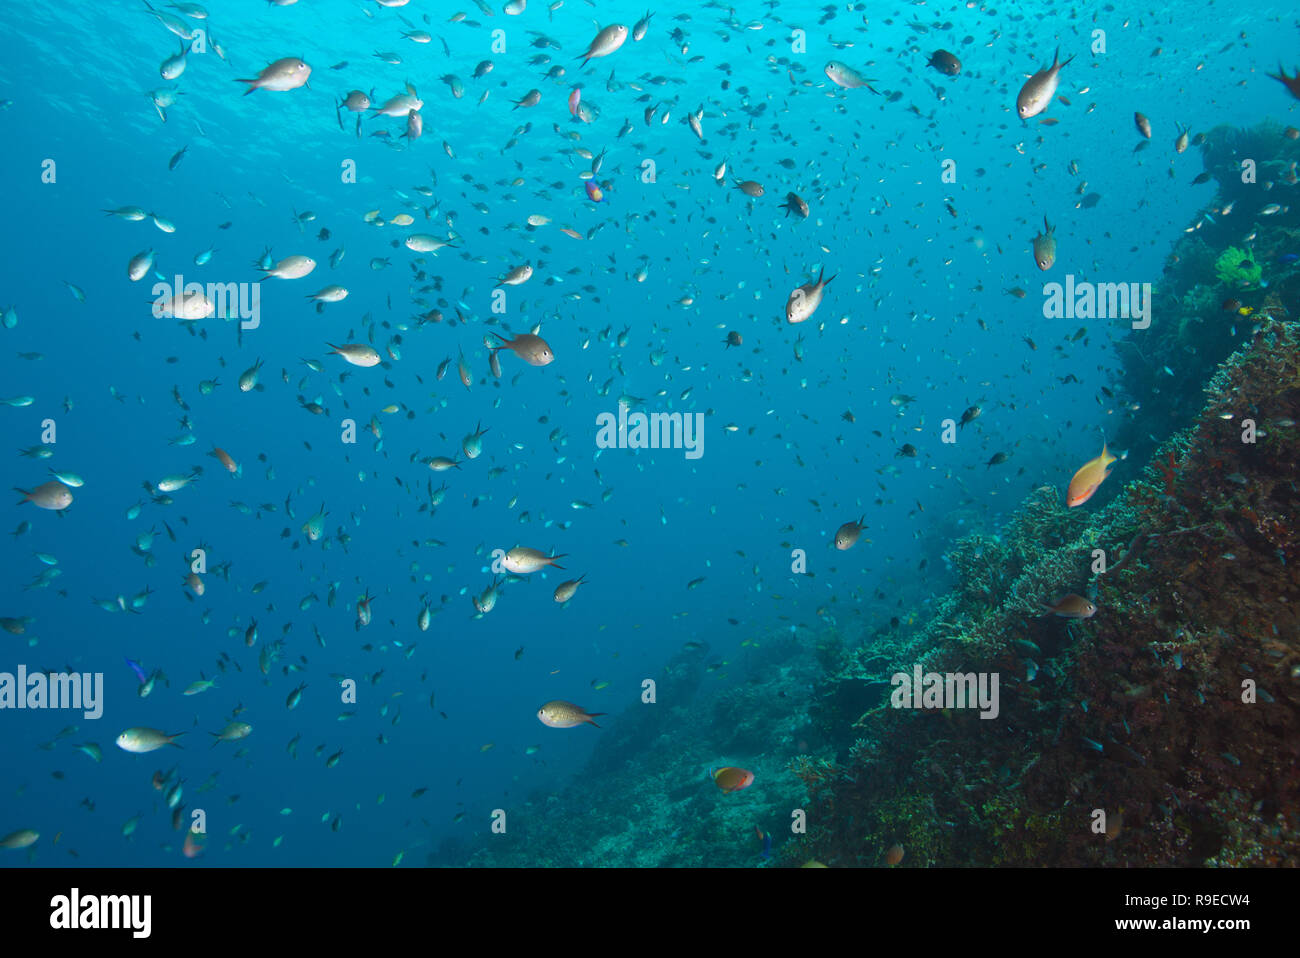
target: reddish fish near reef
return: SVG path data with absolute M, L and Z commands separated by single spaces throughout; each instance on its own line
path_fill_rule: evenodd
M 736 767 L 723 767 L 721 768 L 710 768 L 709 773 L 714 782 L 723 792 L 728 794 L 735 791 L 741 790 L 751 785 L 754 779 L 754 774 L 748 770 Z

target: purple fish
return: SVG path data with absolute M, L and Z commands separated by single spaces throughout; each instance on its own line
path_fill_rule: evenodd
M 147 681 L 147 676 L 143 668 L 139 663 L 128 658 L 124 658 L 126 663 L 136 675 L 141 685 Z

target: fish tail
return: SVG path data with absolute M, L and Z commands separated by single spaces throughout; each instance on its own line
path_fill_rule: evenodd
M 32 493 L 14 486 L 12 490 L 23 495 L 24 499 L 20 500 L 20 504 L 31 501 L 32 497 Z
M 585 721 L 600 729 L 600 725 L 592 720 L 595 717 L 605 716 L 608 713 L 589 713 L 586 717 Z
M 242 82 L 250 85 L 243 95 L 246 96 L 252 93 L 258 88 L 256 79 L 247 79 L 237 78 L 235 82 Z

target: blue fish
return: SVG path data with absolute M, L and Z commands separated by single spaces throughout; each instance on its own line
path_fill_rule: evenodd
M 1284 264 L 1288 264 L 1296 262 L 1300 258 L 1300 254 L 1292 253 L 1286 253 L 1278 256 L 1278 262 Z
M 141 685 L 147 681 L 147 675 L 141 664 L 128 658 L 124 658 L 126 663 L 136 675 Z

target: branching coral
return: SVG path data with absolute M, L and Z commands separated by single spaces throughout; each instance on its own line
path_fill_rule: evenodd
M 842 774 L 842 770 L 829 761 L 806 755 L 798 755 L 789 763 L 789 770 L 805 784 L 811 794 L 826 786 Z

